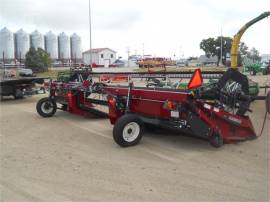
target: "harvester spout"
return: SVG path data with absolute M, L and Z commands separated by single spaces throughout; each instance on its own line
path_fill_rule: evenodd
M 245 31 L 252 25 L 265 18 L 269 16 L 270 15 L 270 11 L 266 11 L 268 12 L 265 12 L 260 15 L 247 23 L 242 27 L 241 28 L 234 37 L 233 40 L 231 50 L 231 68 L 232 68 L 236 69 L 238 65 L 237 57 L 238 55 L 238 49 L 240 42 L 240 40 Z

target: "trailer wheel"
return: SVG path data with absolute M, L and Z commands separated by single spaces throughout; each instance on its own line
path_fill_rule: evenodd
M 53 116 L 55 113 L 57 109 L 57 105 L 56 105 L 55 101 L 51 100 L 50 98 L 46 97 L 47 98 L 43 98 L 39 100 L 36 106 L 36 109 L 39 115 L 46 118 L 49 117 Z
M 254 68 L 252 71 L 252 75 L 255 76 L 257 72 L 256 71 Z
M 263 75 L 268 75 L 270 73 L 270 69 L 268 68 L 264 68 L 262 72 Z
M 137 116 L 133 114 L 127 114 L 118 119 L 113 129 L 113 137 L 115 142 L 119 145 L 123 147 L 132 146 L 138 144 L 142 137 L 143 131 L 143 123 L 138 116 Z
M 93 88 L 93 93 L 103 93 L 104 89 L 107 85 L 103 83 L 95 83 L 94 85 L 93 83 L 92 90 Z
M 223 144 L 223 140 L 222 136 L 218 133 L 213 133 L 215 134 L 212 134 L 209 140 L 211 145 L 216 148 L 218 148 L 222 146 Z
M 14 98 L 17 99 L 22 99 L 23 97 L 23 93 L 21 89 L 16 89 L 14 93 Z

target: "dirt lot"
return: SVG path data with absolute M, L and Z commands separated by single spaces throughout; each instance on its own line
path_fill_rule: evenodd
M 173 134 L 166 132 L 156 134 L 147 132 L 138 146 L 126 148 L 121 148 L 112 141 L 112 127 L 107 119 L 85 118 L 59 111 L 53 118 L 45 119 L 38 116 L 35 110 L 35 105 L 40 96 L 20 100 L 6 99 L 1 104 L 1 173 L 0 177 L 1 201 L 103 201 L 256 201 L 260 202 L 269 201 L 269 154 L 270 116 L 267 117 L 267 123 L 263 135 L 255 140 L 236 144 L 226 145 L 219 149 L 213 148 L 205 141 L 199 139 Z M 261 127 L 265 109 L 263 101 L 256 101 L 252 107 L 253 111 L 252 118 L 257 129 Z M 258 80 L 266 81 L 268 77 L 264 77 Z

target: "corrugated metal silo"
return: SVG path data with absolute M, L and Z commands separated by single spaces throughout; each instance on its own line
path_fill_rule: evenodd
M 14 59 L 14 36 L 12 32 L 10 31 L 5 27 L 0 31 L 0 58 L 2 61 L 3 57 L 3 52 L 4 54 L 4 58 L 7 59 Z
M 71 37 L 71 57 L 73 60 L 76 59 L 82 59 L 82 54 L 81 43 L 81 39 L 75 32 Z
M 27 34 L 22 28 L 15 33 L 15 48 L 16 58 L 17 60 L 24 59 L 26 54 L 29 50 L 30 46 L 30 40 L 28 32 Z
M 54 32 L 49 31 L 45 36 L 45 46 L 46 52 L 50 55 L 51 59 L 56 60 L 54 59 L 58 59 L 58 45 L 57 38 L 55 34 L 52 33 Z
M 58 37 L 59 53 L 59 59 L 70 59 L 70 38 L 63 32 L 61 33 L 60 33 Z
M 36 30 L 35 31 L 31 33 L 31 47 L 34 47 L 35 49 L 42 48 L 44 51 L 45 47 L 44 40 L 44 36 L 39 32 Z

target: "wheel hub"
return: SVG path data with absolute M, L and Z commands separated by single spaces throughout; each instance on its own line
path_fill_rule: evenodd
M 132 122 L 128 124 L 124 127 L 123 132 L 123 139 L 128 142 L 132 142 L 133 141 L 137 138 L 138 138 L 138 137 L 140 133 L 140 128 L 139 124 L 135 122 Z
M 44 102 L 43 104 L 42 102 L 41 108 L 44 113 L 51 113 L 53 110 L 52 104 L 49 102 Z

